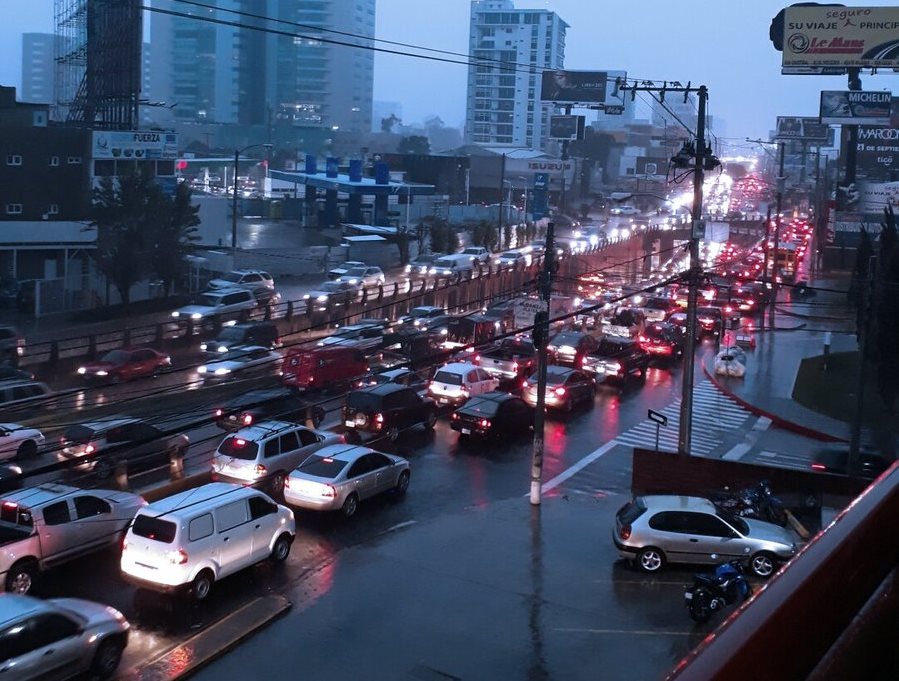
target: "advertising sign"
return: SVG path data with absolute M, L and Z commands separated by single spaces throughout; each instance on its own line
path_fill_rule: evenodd
M 863 213 L 879 213 L 889 205 L 895 209 L 899 208 L 899 181 L 887 182 L 875 182 L 864 180 L 856 183 L 859 196 L 858 199 L 857 210 Z
M 537 312 L 548 310 L 548 305 L 546 301 L 530 298 L 519 298 L 514 301 L 513 307 L 514 323 L 517 328 L 532 326 Z
M 550 131 L 549 136 L 551 139 L 568 140 L 575 140 L 583 138 L 585 123 L 585 116 L 563 115 L 554 115 L 550 117 Z
M 852 91 L 822 91 L 820 103 L 820 118 L 822 123 L 846 125 L 889 125 L 891 111 L 892 95 L 890 91 L 874 92 Z
M 669 165 L 669 160 L 665 158 L 649 157 L 637 157 L 635 167 L 635 176 L 639 177 L 650 176 L 666 176 Z
M 126 159 L 135 160 L 158 159 L 176 159 L 178 155 L 178 133 L 134 131 L 130 132 L 106 131 L 93 131 L 92 136 L 92 159 Z
M 782 66 L 786 68 L 793 67 L 841 67 L 886 68 L 899 67 L 899 8 L 887 7 L 847 7 L 818 5 L 812 6 L 787 7 L 785 11 Z
M 541 100 L 547 102 L 588 103 L 605 103 L 608 77 L 607 72 L 555 70 L 546 70 L 542 73 L 541 90 Z
M 892 103 L 892 110 L 891 121 L 885 126 L 859 126 L 857 142 L 857 166 L 860 173 L 864 175 L 894 179 L 893 175 L 899 171 L 899 97 L 894 97 Z
M 825 144 L 828 140 L 830 132 L 829 125 L 819 122 L 818 118 L 806 117 L 782 117 L 778 116 L 777 123 L 776 140 L 795 140 L 804 142 Z
M 539 172 L 534 174 L 533 187 L 531 206 L 531 212 L 534 220 L 538 220 L 544 217 L 548 214 L 548 192 L 550 181 L 549 173 Z

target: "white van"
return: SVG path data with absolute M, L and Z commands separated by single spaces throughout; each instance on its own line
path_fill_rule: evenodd
M 456 254 L 442 256 L 434 261 L 429 273 L 435 276 L 452 276 L 457 275 L 463 277 L 470 277 L 473 272 L 475 264 L 470 255 Z
M 140 509 L 127 532 L 123 546 L 120 567 L 126 581 L 147 589 L 164 592 L 188 591 L 192 598 L 199 601 L 207 597 L 214 582 L 247 567 L 267 559 L 279 562 L 286 560 L 296 533 L 294 514 L 290 509 L 276 503 L 261 491 L 236 484 L 215 482 L 162 499 Z

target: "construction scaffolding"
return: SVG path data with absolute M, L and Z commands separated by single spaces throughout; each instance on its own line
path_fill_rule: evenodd
M 57 102 L 54 113 L 55 119 L 99 129 L 116 130 L 130 130 L 138 128 L 141 79 L 142 17 L 140 0 L 55 0 Z

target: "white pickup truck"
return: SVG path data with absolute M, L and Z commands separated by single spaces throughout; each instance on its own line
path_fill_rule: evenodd
M 39 573 L 83 555 L 121 543 L 127 528 L 139 509 L 147 504 L 141 497 L 130 493 L 98 489 L 85 490 L 61 484 L 44 484 L 5 494 L 0 500 L 0 585 L 5 591 L 24 594 L 31 590 Z

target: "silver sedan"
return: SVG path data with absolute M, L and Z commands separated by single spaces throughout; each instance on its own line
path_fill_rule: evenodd
M 289 475 L 284 484 L 284 496 L 286 503 L 297 507 L 322 511 L 341 511 L 346 518 L 354 515 L 360 501 L 388 491 L 403 495 L 407 490 L 411 475 L 409 461 L 400 457 L 379 452 L 363 446 L 333 445 L 323 448 L 308 458 Z

